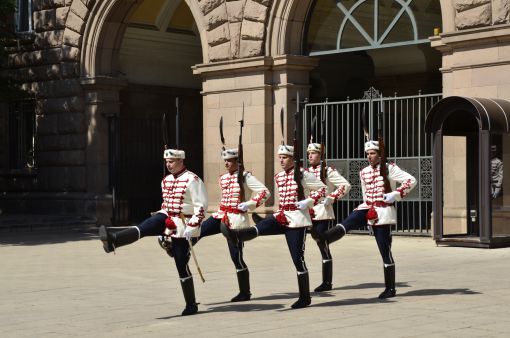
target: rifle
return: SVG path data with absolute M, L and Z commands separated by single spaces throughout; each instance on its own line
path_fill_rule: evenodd
M 294 129 L 294 137 L 293 141 L 294 151 L 293 155 L 294 159 L 294 181 L 296 182 L 297 186 L 298 200 L 305 200 L 304 189 L 302 183 L 302 176 L 300 164 L 300 159 L 299 157 L 301 153 L 300 151 L 298 139 L 298 132 L 299 114 L 300 104 L 299 91 L 297 94 L 297 107 L 296 111 L 294 115 L 295 120 Z
M 381 103 L 381 108 L 378 113 L 378 141 L 379 145 L 380 163 L 380 173 L 383 178 L 385 194 L 391 192 L 392 190 L 388 177 L 388 170 L 386 164 L 387 160 L 383 135 L 382 130 L 383 121 L 384 107 L 384 101 L 381 100 L 380 105 Z
M 238 166 L 237 183 L 239 184 L 240 190 L 239 195 L 240 193 L 240 202 L 244 202 L 245 196 L 244 182 L 245 182 L 244 170 L 245 170 L 244 166 L 243 151 L 242 137 L 244 124 L 244 103 L 243 101 L 242 119 L 239 121 L 240 125 L 240 132 L 238 146 L 238 156 L 237 160 Z
M 169 134 L 168 133 L 168 124 L 166 112 L 164 112 L 162 118 L 162 134 L 164 150 L 168 149 L 169 140 L 168 139 Z M 164 160 L 163 162 L 163 177 L 167 176 L 166 175 L 166 164 Z
M 320 138 L 321 142 L 320 163 L 320 179 L 325 185 L 326 183 L 327 173 L 326 168 L 327 170 L 326 157 L 326 148 L 325 150 L 326 140 L 325 141 L 326 134 L 325 129 L 326 129 L 325 125 L 326 119 L 325 115 L 327 114 L 327 105 L 326 107 L 326 114 L 321 114 L 321 124 L 320 133 L 321 131 Z

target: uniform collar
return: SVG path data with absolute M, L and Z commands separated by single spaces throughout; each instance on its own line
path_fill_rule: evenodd
M 175 174 L 170 174 L 175 178 L 176 178 L 180 176 L 186 171 L 187 171 L 187 168 L 185 167 L 184 166 L 182 170 Z

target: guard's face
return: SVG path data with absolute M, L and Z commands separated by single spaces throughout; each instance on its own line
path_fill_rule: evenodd
M 320 154 L 320 153 L 314 151 L 312 152 L 308 152 L 308 160 L 311 166 L 316 166 L 320 164 L 320 159 L 321 161 Z
M 369 164 L 373 166 L 377 165 L 380 161 L 380 156 L 378 151 L 374 150 L 368 150 L 366 153 Z
M 284 155 L 279 155 L 279 161 L 281 166 L 283 170 L 287 170 L 293 167 L 294 164 L 292 156 Z
M 230 159 L 224 160 L 225 166 L 226 169 L 231 173 L 237 171 L 238 167 L 237 158 L 232 158 L 234 159 Z
M 166 159 L 165 162 L 166 162 L 166 166 L 168 170 L 171 174 L 175 174 L 182 170 L 183 166 L 183 160 L 181 159 Z

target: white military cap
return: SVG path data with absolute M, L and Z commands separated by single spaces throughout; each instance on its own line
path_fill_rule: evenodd
M 165 149 L 164 152 L 164 159 L 185 159 L 185 153 L 183 150 L 169 149 Z
M 294 146 L 284 145 L 283 144 L 279 146 L 278 151 L 278 155 L 281 155 L 294 156 Z
M 307 152 L 321 152 L 321 148 L 322 148 L 321 144 L 317 143 L 310 143 L 307 148 Z
M 378 141 L 370 140 L 366 142 L 365 141 L 364 151 L 366 152 L 370 150 L 379 150 L 379 143 Z
M 234 148 L 230 149 L 227 149 L 222 151 L 221 154 L 223 160 L 233 159 L 234 158 L 238 158 L 238 149 Z

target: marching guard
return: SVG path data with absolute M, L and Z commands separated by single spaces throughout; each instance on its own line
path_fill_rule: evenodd
M 294 152 L 294 147 L 283 144 L 279 146 L 278 153 L 280 164 L 283 170 L 274 176 L 279 196 L 279 208 L 275 214 L 259 222 L 255 226 L 241 229 L 230 229 L 222 226 L 222 231 L 227 238 L 235 244 L 253 239 L 258 236 L 284 234 L 297 273 L 299 292 L 299 299 L 290 307 L 295 308 L 302 308 L 310 305 L 311 301 L 309 289 L 309 276 L 304 257 L 306 234 L 306 229 L 312 225 L 309 209 L 318 203 L 325 193 L 326 186 L 311 173 L 305 171 L 295 163 Z M 313 191 L 300 200 L 299 191 L 304 189 Z M 296 180 L 296 174 L 300 175 L 300 179 Z
M 385 290 L 379 295 L 380 299 L 388 298 L 396 296 L 395 281 L 395 263 L 391 251 L 392 238 L 391 233 L 391 226 L 397 223 L 397 213 L 394 205 L 395 201 L 399 201 L 411 191 L 416 184 L 416 179 L 393 163 L 386 164 L 384 153 L 380 148 L 381 137 L 378 141 L 370 140 L 366 142 L 364 148 L 369 165 L 360 171 L 360 176 L 363 198 L 363 202 L 343 221 L 321 235 L 321 239 L 325 245 L 341 239 L 344 235 L 352 229 L 359 226 L 371 226 L 384 264 L 384 270 Z M 401 185 L 396 187 L 397 181 Z
M 247 217 L 247 211 L 251 211 L 260 206 L 270 197 L 270 191 L 256 177 L 249 172 L 243 170 L 243 182 L 239 185 L 239 165 L 238 161 L 239 157 L 238 148 L 222 150 L 221 156 L 224 161 L 227 172 L 219 177 L 219 184 L 221 191 L 221 201 L 218 211 L 214 213 L 202 224 L 201 229 L 200 238 L 213 235 L 220 233 L 220 224 L 223 223 L 232 229 L 245 229 L 250 227 Z M 234 243 L 227 241 L 231 258 L 236 268 L 239 290 L 239 294 L 231 299 L 232 302 L 247 301 L 251 298 L 249 275 L 249 270 L 243 258 L 243 242 Z M 248 201 L 242 195 L 248 191 L 252 193 L 252 197 Z
M 200 236 L 200 226 L 207 208 L 207 196 L 204 183 L 197 175 L 187 170 L 184 164 L 185 152 L 181 150 L 165 149 L 164 156 L 166 167 L 170 173 L 161 181 L 163 203 L 160 210 L 137 226 L 130 227 L 117 233 L 111 228 L 107 228 L 103 225 L 99 229 L 99 236 L 105 252 L 109 253 L 122 246 L 130 244 L 146 236 L 163 236 L 172 238 L 168 244 L 167 251 L 174 258 L 182 288 L 186 305 L 182 315 L 191 315 L 197 313 L 198 309 L 195 297 L 193 278 L 188 266 L 190 255 L 190 243 Z
M 309 166 L 306 170 L 325 183 L 327 187 L 326 196 L 318 203 L 311 210 L 312 221 L 313 225 L 311 231 L 312 238 L 317 242 L 322 258 L 322 283 L 313 290 L 316 292 L 328 291 L 332 289 L 332 276 L 333 272 L 332 259 L 328 243 L 320 240 L 320 236 L 332 226 L 335 219 L 333 204 L 349 192 L 351 186 L 347 180 L 335 169 L 329 166 L 325 165 L 321 158 L 324 150 L 322 144 L 311 142 L 307 148 Z

